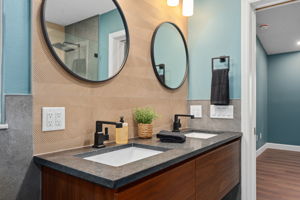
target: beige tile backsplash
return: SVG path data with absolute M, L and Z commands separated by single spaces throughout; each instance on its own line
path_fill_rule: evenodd
M 43 37 L 40 25 L 40 12 L 41 0 L 33 0 L 33 73 L 34 131 L 34 153 L 37 154 L 84 146 L 92 144 L 96 120 L 108 120 L 117 121 L 122 114 L 129 123 L 130 138 L 136 136 L 136 130 L 132 115 L 132 109 L 138 107 L 151 106 L 159 113 L 160 118 L 154 122 L 154 126 L 155 132 L 162 129 L 170 129 L 172 124 L 172 118 L 175 113 L 187 113 L 187 82 L 179 89 L 175 91 L 168 90 L 161 86 L 156 78 L 151 65 L 150 48 L 152 34 L 157 26 L 164 21 L 170 21 L 176 23 L 186 35 L 187 31 L 187 19 L 181 15 L 181 11 L 180 7 L 174 8 L 166 6 L 166 1 L 158 0 L 118 0 L 121 6 L 127 19 L 130 35 L 130 50 L 128 59 L 124 68 L 118 76 L 112 80 L 105 83 L 93 84 L 78 80 L 63 70 L 51 55 L 47 47 Z M 41 108 L 44 107 L 66 107 L 66 127 L 65 131 L 41 132 Z M 110 132 L 111 136 L 111 140 L 114 140 L 114 130 L 111 128 Z

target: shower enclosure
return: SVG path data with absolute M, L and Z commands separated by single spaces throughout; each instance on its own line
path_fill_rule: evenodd
M 99 43 L 98 34 L 98 17 L 93 17 L 71 24 L 64 26 L 60 26 L 47 21 L 47 26 L 49 33 L 50 38 L 55 51 L 58 56 L 72 72 L 84 78 L 94 80 L 98 80 L 98 71 L 99 67 L 98 60 Z M 96 31 L 86 31 L 92 28 Z

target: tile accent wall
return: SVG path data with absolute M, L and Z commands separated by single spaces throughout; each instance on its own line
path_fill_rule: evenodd
M 240 100 L 231 100 L 231 105 L 234 105 L 234 119 L 214 119 L 210 118 L 210 100 L 190 100 L 188 105 L 202 105 L 202 118 L 190 120 L 189 124 L 191 128 L 198 129 L 210 130 L 219 131 L 241 131 L 241 105 Z
M 167 6 L 166 1 L 158 0 L 119 0 L 120 5 L 127 19 L 130 35 L 130 50 L 128 60 L 122 72 L 114 79 L 105 83 L 99 84 L 91 84 L 77 80 L 62 69 L 50 54 L 43 37 L 40 25 L 40 12 L 41 0 L 33 0 L 33 110 L 34 122 L 33 126 L 34 132 L 34 153 L 37 154 L 90 145 L 93 141 L 93 134 L 95 130 L 95 120 L 110 120 L 114 121 L 118 120 L 119 116 L 124 115 L 129 124 L 130 137 L 136 136 L 136 130 L 132 115 L 132 109 L 138 107 L 151 106 L 159 113 L 160 118 L 154 122 L 154 131 L 171 128 L 173 115 L 176 113 L 187 113 L 187 81 L 179 90 L 173 91 L 168 90 L 161 86 L 155 75 L 151 64 L 150 47 L 152 35 L 156 27 L 161 23 L 165 21 L 170 21 L 176 23 L 187 36 L 187 18 L 182 16 L 180 7 L 173 8 Z M 41 132 L 41 108 L 44 106 L 66 107 L 66 131 L 45 132 Z M 112 135 L 111 139 L 114 140 L 114 130 L 109 130 Z
M 8 130 L 0 130 L 0 181 L 0 200 L 36 200 L 40 198 L 40 172 L 36 165 L 34 165 L 32 161 L 33 151 L 32 128 L 32 95 L 13 95 L 11 96 L 6 96 L 6 117 L 9 128 Z

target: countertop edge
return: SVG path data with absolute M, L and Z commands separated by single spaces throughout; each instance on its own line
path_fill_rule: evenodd
M 185 161 L 189 159 L 200 155 L 218 147 L 225 144 L 240 138 L 242 137 L 242 134 L 240 135 L 233 136 L 219 142 L 213 144 L 209 146 L 199 149 L 173 159 L 147 169 L 140 171 L 129 176 L 127 176 L 117 180 L 111 180 L 101 177 L 87 173 L 82 171 L 53 162 L 38 156 L 34 156 L 34 162 L 39 165 L 47 167 L 78 178 L 85 180 L 110 189 L 118 189 L 129 184 L 149 176 L 160 171 L 168 168 Z
M 114 181 L 115 182 L 114 186 L 116 187 L 114 188 L 109 188 L 112 189 L 117 189 L 122 187 L 146 177 L 165 169 L 166 169 L 175 165 L 183 162 L 187 160 L 205 153 L 218 147 L 230 142 L 238 139 L 242 137 L 240 136 L 236 136 L 229 138 L 218 143 L 213 144 L 210 146 L 194 151 L 182 156 L 176 158 L 155 166 L 136 173 L 118 180 Z M 129 181 L 125 179 L 130 179 L 130 181 Z
M 63 165 L 44 159 L 37 156 L 34 156 L 34 162 L 39 165 L 42 166 L 50 168 L 69 175 L 88 181 L 99 185 L 105 187 L 112 189 L 114 189 L 114 181 L 100 177 L 81 171 L 75 169 L 70 167 L 67 167 Z

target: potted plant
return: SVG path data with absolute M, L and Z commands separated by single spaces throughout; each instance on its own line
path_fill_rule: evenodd
M 157 119 L 158 117 L 158 116 L 154 110 L 150 108 L 138 108 L 134 110 L 134 118 L 135 120 L 138 124 L 138 137 L 141 138 L 152 138 L 153 132 L 153 126 L 152 124 L 153 120 Z

